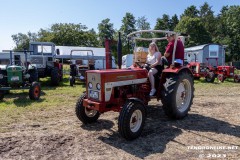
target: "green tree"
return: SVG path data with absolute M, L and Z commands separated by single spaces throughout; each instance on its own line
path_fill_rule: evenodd
M 226 11 L 224 16 L 223 18 L 223 22 L 226 26 L 228 31 L 228 35 L 230 38 L 230 43 L 226 44 L 229 46 L 230 54 L 231 59 L 234 60 L 239 61 L 240 59 L 240 15 L 240 6 L 230 6 L 228 10 Z
M 170 20 L 170 30 L 172 30 L 173 31 L 175 27 L 176 27 L 179 22 L 178 16 L 175 14 L 175 16 L 174 14 Z
M 170 30 L 171 28 L 171 22 L 169 18 L 169 15 L 164 14 L 162 17 L 163 18 L 157 18 L 155 27 L 153 28 L 156 30 Z M 166 41 L 160 40 L 162 41 L 158 41 L 157 43 L 158 49 L 159 47 L 160 52 L 164 53 L 165 52 L 165 48 L 168 42 L 167 43 L 167 39 Z M 159 38 L 160 37 L 164 37 L 165 35 L 161 33 L 155 33 L 154 36 L 155 37 Z
M 146 17 L 144 16 L 140 17 L 139 17 L 136 22 L 137 29 L 140 30 L 149 30 L 150 28 L 150 23 L 148 22 Z
M 207 2 L 206 2 L 201 6 L 200 7 L 199 15 L 203 24 L 206 29 L 211 35 L 213 37 L 215 35 L 216 27 L 217 26 L 216 23 L 216 18 L 214 17 L 214 13 L 211 8 L 213 8 L 209 6 Z
M 42 42 L 52 42 L 54 37 L 53 31 L 52 33 L 51 30 L 47 29 L 48 30 L 45 30 L 41 28 L 38 32 L 39 39 L 38 40 Z
M 100 44 L 100 46 L 105 46 L 105 44 L 104 43 L 106 38 L 110 40 L 114 40 L 113 39 L 115 32 L 114 28 L 113 30 L 113 25 L 114 24 L 110 23 L 110 19 L 108 18 L 103 20 L 102 19 L 101 23 L 98 24 L 98 28 L 99 32 L 98 33 Z
M 136 31 L 136 26 L 135 28 L 136 22 L 135 18 L 132 13 L 127 12 L 125 16 L 124 16 L 122 20 L 122 24 L 120 28 L 120 32 L 122 33 L 122 38 L 123 50 L 122 48 L 123 55 L 128 54 L 130 52 L 131 54 L 131 51 L 128 50 L 132 49 L 128 46 L 129 43 L 127 37 L 127 35 L 135 31 Z
M 193 18 L 199 17 L 198 14 L 199 14 L 199 10 L 197 10 L 196 6 L 192 5 L 191 6 L 184 10 L 184 12 L 181 16 L 181 18 L 185 16 Z
M 143 17 L 139 17 L 136 22 L 137 30 L 148 30 L 152 29 L 150 27 L 150 23 L 148 22 L 146 17 L 144 15 Z M 144 41 L 139 41 L 139 40 L 135 43 L 138 43 L 135 45 L 139 46 L 148 47 L 149 43 L 150 42 Z M 152 37 L 152 34 L 150 33 L 143 33 L 139 36 L 142 38 L 148 38 Z
M 175 31 L 179 32 L 186 33 L 189 35 L 190 35 L 190 38 L 187 42 L 186 40 L 185 46 L 188 47 L 198 45 L 206 44 L 211 42 L 211 37 L 209 33 L 207 32 L 202 23 L 200 18 L 182 17 L 180 21 L 177 26 L 176 25 Z
M 29 47 L 29 43 L 33 41 L 36 41 L 37 39 L 37 34 L 35 33 L 33 33 L 29 31 L 27 34 L 20 33 L 12 35 L 12 38 L 16 45 L 17 46 L 13 49 L 16 51 L 17 50 L 21 50 L 28 49 Z

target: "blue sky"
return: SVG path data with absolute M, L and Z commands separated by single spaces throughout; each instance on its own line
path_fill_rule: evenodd
M 41 28 L 45 29 L 50 27 L 53 23 L 80 23 L 87 26 L 89 29 L 94 28 L 96 32 L 98 24 L 105 18 L 109 18 L 111 23 L 113 23 L 115 29 L 119 29 L 121 25 L 121 21 L 127 12 L 132 13 L 136 19 L 139 17 L 145 16 L 150 23 L 151 27 L 154 27 L 157 18 L 162 17 L 163 14 L 167 14 L 173 16 L 174 14 L 181 15 L 188 6 L 195 5 L 198 9 L 205 1 L 211 6 L 216 16 L 224 5 L 240 5 L 240 0 L 205 0 L 207 1 L 196 0 L 122 0 L 53 0 L 1 0 L 0 15 L 1 24 L 0 27 L 0 51 L 13 48 L 14 44 L 12 40 L 11 35 L 19 33 L 36 32 Z

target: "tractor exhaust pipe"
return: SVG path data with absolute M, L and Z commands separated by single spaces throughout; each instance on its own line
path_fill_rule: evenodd
M 109 41 L 106 37 L 105 42 L 105 50 L 106 64 L 106 69 L 112 69 L 112 58 L 110 50 L 110 39 Z
M 12 55 L 13 53 L 11 49 L 10 54 L 10 65 L 12 65 Z
M 119 36 L 118 34 L 118 43 L 117 48 L 118 62 L 118 68 L 121 69 L 122 63 L 122 45 L 121 38 L 121 34 L 122 33 L 118 32 Z

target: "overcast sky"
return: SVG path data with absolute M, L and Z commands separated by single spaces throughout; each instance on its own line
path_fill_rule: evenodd
M 12 49 L 15 45 L 12 40 L 11 35 L 19 33 L 36 32 L 41 28 L 45 29 L 56 23 L 73 23 L 77 24 L 80 23 L 87 26 L 89 29 L 94 28 L 97 33 L 97 25 L 104 19 L 109 18 L 111 23 L 113 23 L 115 29 L 119 29 L 121 25 L 121 21 L 127 12 L 132 13 L 136 19 L 139 17 L 145 16 L 153 29 L 157 18 L 162 17 L 163 14 L 167 14 L 173 16 L 174 14 L 181 15 L 188 6 L 195 5 L 198 9 L 206 1 L 198 0 L 171 0 L 173 1 L 165 0 L 84 0 L 37 0 L 1 0 L 0 15 L 1 24 L 0 27 L 0 51 L 8 49 Z M 240 0 L 207 0 L 208 4 L 212 7 L 215 15 L 219 13 L 222 7 L 226 5 L 240 5 Z

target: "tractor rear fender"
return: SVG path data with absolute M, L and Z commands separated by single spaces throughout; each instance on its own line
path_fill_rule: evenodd
M 192 74 L 192 71 L 186 66 L 182 66 L 184 67 L 176 67 L 170 68 L 172 67 L 164 69 L 163 72 L 164 73 L 176 73 L 176 74 L 180 72 L 184 71 L 188 72 Z

